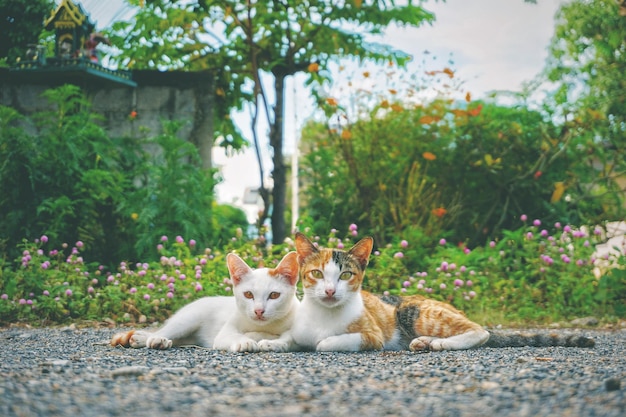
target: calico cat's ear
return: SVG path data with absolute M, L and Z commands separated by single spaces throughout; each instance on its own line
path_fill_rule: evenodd
M 230 276 L 234 286 L 238 285 L 241 281 L 244 276 L 252 272 L 252 270 L 240 257 L 233 253 L 229 253 L 226 257 L 227 264 L 229 271 Z
M 295 242 L 298 258 L 298 262 L 302 263 L 309 255 L 319 252 L 319 251 L 309 239 L 301 232 L 297 232 L 295 236 Z
M 299 266 L 297 257 L 297 253 L 292 251 L 285 255 L 276 268 L 272 271 L 271 275 L 279 275 L 287 279 L 290 285 L 294 286 L 298 283 L 299 274 L 298 276 Z
M 361 266 L 364 270 L 369 261 L 369 257 L 373 248 L 373 238 L 369 237 L 365 237 L 359 241 L 350 249 L 348 253 L 354 257 Z

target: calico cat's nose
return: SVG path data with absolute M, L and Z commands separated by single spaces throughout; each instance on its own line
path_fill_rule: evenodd
M 325 289 L 325 292 L 328 297 L 333 297 L 335 293 L 335 289 L 333 288 L 329 288 Z

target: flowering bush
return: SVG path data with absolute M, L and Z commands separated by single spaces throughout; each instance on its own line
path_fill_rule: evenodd
M 557 223 L 547 228 L 540 220 L 529 221 L 522 216 L 523 223 L 517 230 L 505 232 L 503 238 L 471 250 L 462 245 L 452 245 L 443 238 L 428 256 L 409 239 L 399 238 L 396 242 L 374 249 L 363 287 L 375 293 L 418 294 L 449 302 L 469 314 L 510 322 L 528 321 L 543 322 L 593 314 L 605 317 L 626 315 L 626 262 L 623 250 L 605 255 L 602 260 L 613 267 L 601 271 L 600 260 L 595 258 L 595 245 L 605 237 L 603 228 L 575 228 Z M 296 250 L 290 238 L 282 245 L 267 246 L 263 239 L 249 241 L 239 232 L 220 248 L 200 248 L 192 238 L 162 236 L 156 247 L 161 257 L 158 261 L 130 265 L 122 261 L 114 272 L 97 263 L 87 263 L 80 254 L 85 245 L 81 242 L 50 249 L 47 236 L 22 244 L 16 268 L 0 264 L 0 317 L 2 322 L 62 322 L 74 319 L 89 320 L 109 319 L 118 322 L 140 320 L 161 321 L 192 300 L 206 295 L 230 295 L 232 290 L 225 261 L 225 254 L 235 251 L 252 267 L 274 267 L 289 250 Z M 348 249 L 362 237 L 357 224 L 351 224 L 343 236 L 334 228 L 326 237 L 312 236 L 310 227 L 301 228 L 320 247 Z M 414 269 L 415 256 L 423 256 L 420 269 Z

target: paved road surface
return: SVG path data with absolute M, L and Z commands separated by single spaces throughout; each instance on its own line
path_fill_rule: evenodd
M 583 331 L 596 339 L 596 347 L 591 349 L 563 348 L 510 348 L 414 354 L 410 352 L 242 354 L 221 353 L 198 348 L 179 348 L 166 351 L 114 348 L 105 343 L 117 329 L 46 328 L 42 329 L 0 328 L 0 416 L 7 416 L 260 416 L 449 416 L 454 417 L 477 416 L 582 416 L 626 417 L 626 331 Z

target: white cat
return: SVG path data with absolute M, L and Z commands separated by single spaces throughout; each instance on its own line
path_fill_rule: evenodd
M 234 297 L 204 297 L 185 306 L 168 319 L 163 326 L 154 332 L 133 330 L 112 336 L 111 345 L 138 348 L 168 349 L 173 346 L 192 345 L 235 352 L 287 351 L 292 348 L 291 338 L 280 338 L 290 328 L 299 302 L 295 294 L 298 280 L 298 265 L 296 252 L 289 252 L 274 269 L 264 268 L 253 270 L 238 256 L 232 253 L 227 255 L 226 260 L 233 286 Z

